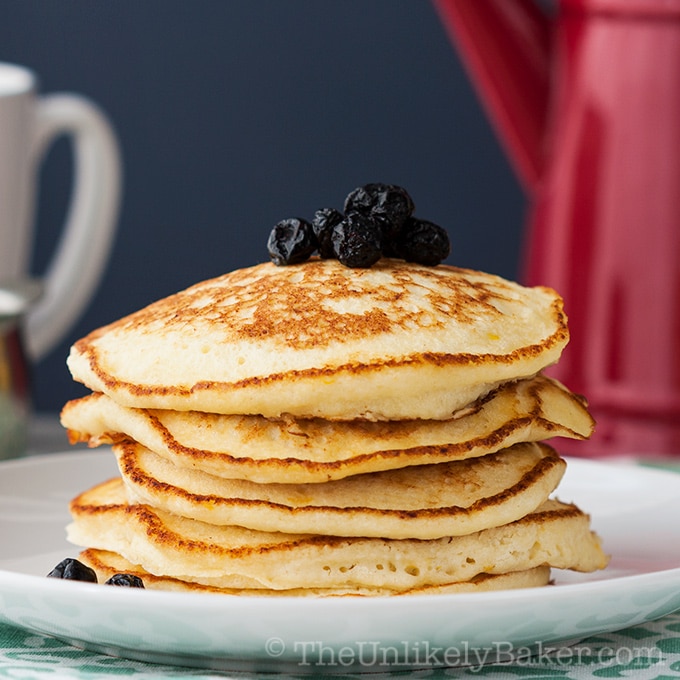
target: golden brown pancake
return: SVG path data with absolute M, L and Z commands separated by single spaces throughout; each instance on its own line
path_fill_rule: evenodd
M 61 419 L 73 442 L 86 441 L 92 446 L 131 438 L 180 467 L 193 468 L 221 477 L 259 482 L 309 483 L 338 479 L 357 474 L 424 464 L 439 463 L 484 455 L 519 442 L 537 441 L 556 436 L 586 438 L 592 433 L 593 421 L 583 401 L 554 380 L 540 375 L 534 378 L 505 384 L 449 420 L 357 421 L 328 421 L 320 419 L 269 419 L 259 416 L 225 415 L 146 409 L 133 409 L 121 406 L 103 394 L 96 394 L 67 403 L 62 411 Z
M 467 535 L 430 540 L 332 537 L 328 536 L 261 532 L 232 526 L 218 526 L 182 517 L 143 505 L 128 505 L 120 478 L 92 488 L 73 500 L 70 507 L 73 519 L 68 531 L 68 539 L 77 545 L 118 553 L 130 562 L 153 574 L 220 588 L 264 588 L 278 590 L 297 588 L 379 588 L 398 591 L 470 580 L 479 574 L 500 574 L 531 569 L 541 565 L 585 571 L 602 568 L 608 563 L 598 538 L 590 530 L 588 517 L 575 506 L 551 500 L 516 522 Z
M 144 504 L 178 515 L 218 525 L 237 525 L 261 531 L 367 537 L 430 539 L 471 533 L 517 520 L 544 503 L 562 478 L 567 464 L 546 444 L 525 443 L 479 458 L 354 476 L 323 484 L 259 484 L 244 480 L 227 480 L 198 471 L 179 468 L 136 443 L 129 442 L 113 446 L 130 502 Z
M 74 377 L 94 391 L 105 393 L 122 406 L 279 417 L 284 414 L 345 420 L 447 419 L 503 382 L 532 376 L 557 360 L 569 338 L 561 297 L 545 287 L 527 288 L 489 274 L 448 266 L 427 267 L 385 258 L 370 269 L 350 269 L 333 260 L 317 260 L 281 268 L 269 263 L 238 270 L 188 288 L 89 334 L 73 346 L 67 363 Z
M 104 582 L 116 574 L 124 573 L 134 575 L 142 579 L 145 588 L 169 591 L 198 592 L 236 596 L 287 596 L 300 597 L 379 596 L 428 595 L 433 594 L 470 593 L 545 586 L 550 582 L 550 568 L 545 565 L 528 570 L 497 575 L 479 574 L 469 581 L 411 589 L 406 591 L 396 591 L 380 588 L 369 588 L 341 589 L 301 588 L 286 590 L 220 588 L 202 585 L 169 577 L 152 575 L 137 565 L 134 565 L 118 554 L 94 549 L 89 549 L 80 553 L 79 559 L 96 571 L 99 583 Z

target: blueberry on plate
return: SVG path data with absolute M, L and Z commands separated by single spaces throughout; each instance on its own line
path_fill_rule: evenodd
M 48 577 L 97 583 L 97 577 L 95 571 L 76 559 L 72 558 L 66 558 L 55 567 L 51 572 L 47 574 Z
M 139 588 L 144 588 L 144 584 L 142 579 L 135 575 L 124 573 L 118 573 L 110 577 L 105 583 L 105 585 L 109 585 L 122 587 Z

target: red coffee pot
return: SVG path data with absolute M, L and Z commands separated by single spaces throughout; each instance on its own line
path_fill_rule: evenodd
M 680 455 L 680 0 L 561 0 L 552 19 L 529 0 L 433 0 L 458 49 L 525 188 L 531 206 L 522 279 L 527 283 L 552 286 L 564 296 L 572 340 L 552 375 L 588 398 L 598 426 L 591 442 L 559 445 L 575 455 L 635 454 Z

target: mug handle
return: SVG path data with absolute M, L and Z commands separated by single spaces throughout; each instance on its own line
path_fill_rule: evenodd
M 44 276 L 42 297 L 27 317 L 25 340 L 29 357 L 35 361 L 44 356 L 67 332 L 90 300 L 102 276 L 112 244 L 120 203 L 122 170 L 119 147 L 112 127 L 101 110 L 87 98 L 68 93 L 59 93 L 40 97 L 36 107 L 36 131 L 33 150 L 36 163 L 43 157 L 50 144 L 60 135 L 67 135 L 72 138 L 74 160 L 73 187 L 61 238 Z

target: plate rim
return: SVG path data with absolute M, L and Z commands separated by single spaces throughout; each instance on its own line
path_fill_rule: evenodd
M 93 459 L 103 458 L 111 454 L 111 447 L 107 445 L 96 448 L 83 448 L 72 450 L 59 450 L 52 453 L 43 453 L 0 461 L 0 474 L 4 468 L 21 469 L 27 467 L 32 468 L 46 462 L 57 464 L 66 463 L 85 457 Z M 579 457 L 561 456 L 567 463 L 567 472 L 575 467 L 596 468 L 610 470 L 614 469 L 626 473 L 633 471 L 648 478 L 660 478 L 676 481 L 680 493 L 680 472 L 634 463 L 628 461 L 612 462 L 605 459 L 590 459 Z M 423 598 L 456 598 L 456 600 L 495 597 L 514 597 L 514 593 L 521 592 L 528 593 L 544 590 L 540 588 L 522 588 L 516 589 L 471 593 L 413 594 L 408 599 Z M 560 584 L 560 588 L 569 586 L 569 588 L 591 586 L 600 587 L 604 584 L 623 579 L 636 580 L 647 578 L 652 573 L 658 575 L 667 574 L 672 575 L 680 572 L 680 563 L 676 567 L 635 574 L 627 574 L 589 581 Z M 355 598 L 303 598 L 292 596 L 279 596 L 269 601 L 289 600 L 299 602 L 339 600 L 349 601 Z M 159 593 L 212 599 L 213 595 L 209 593 L 155 590 L 149 589 L 147 593 Z M 6 577 L 11 574 L 41 580 L 45 577 L 4 568 L 0 563 L 0 575 Z M 238 595 L 239 600 L 253 600 L 257 601 L 268 598 L 261 596 L 246 596 Z M 115 459 L 110 456 L 107 464 L 110 464 L 115 475 Z M 360 598 L 371 600 L 395 600 L 388 597 Z M 596 525 L 592 529 L 598 534 Z M 80 550 L 79 546 L 74 546 L 74 550 Z M 680 537 L 680 525 L 677 532 Z M 588 514 L 588 508 L 583 509 Z M 555 493 L 559 493 L 559 486 Z

